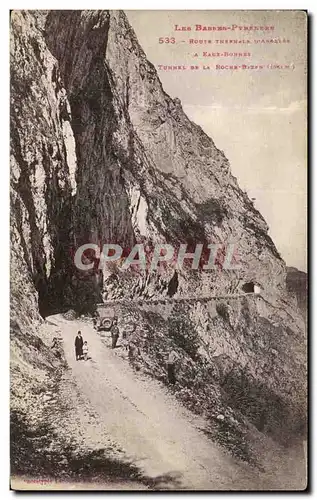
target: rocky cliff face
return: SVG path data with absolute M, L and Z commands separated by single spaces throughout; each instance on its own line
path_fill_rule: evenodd
M 75 172 L 76 168 L 75 143 L 70 121 L 70 108 L 66 92 L 62 84 L 57 62 L 48 49 L 37 25 L 36 17 L 24 12 L 14 12 L 13 17 L 13 25 L 11 37 L 11 192 L 12 252 L 14 253 L 12 278 L 13 282 L 12 292 L 15 293 L 15 280 L 20 274 L 16 270 L 20 262 L 27 274 L 29 280 L 39 295 L 39 309 L 51 300 L 48 297 L 48 283 L 51 277 L 56 275 L 64 265 L 66 248 L 70 239 L 71 216 L 71 199 L 76 190 Z M 18 284 L 16 292 L 24 300 L 26 298 Z
M 75 231 L 77 241 L 115 241 L 130 246 L 133 239 L 173 242 L 177 245 L 181 243 L 233 243 L 237 244 L 243 270 L 241 280 L 257 281 L 268 294 L 284 285 L 285 273 L 284 266 L 267 232 L 266 223 L 247 197 L 239 188 L 236 180 L 231 174 L 228 161 L 202 129 L 190 121 L 184 113 L 178 99 L 172 100 L 164 91 L 154 68 L 148 61 L 123 13 L 117 12 L 96 12 L 72 13 L 54 12 L 48 16 L 46 26 L 47 45 L 58 60 L 72 108 L 72 124 L 75 136 L 78 165 L 78 189 L 75 204 L 80 225 Z M 228 292 L 232 285 L 232 275 L 222 271 L 221 275 L 207 276 L 206 288 Z M 180 281 L 180 292 L 185 292 L 188 282 L 187 278 Z
M 262 297 L 233 302 L 222 300 L 218 307 L 193 303 L 192 307 L 182 312 L 194 326 L 200 348 L 200 358 L 192 359 L 179 343 L 177 348 L 191 366 L 193 362 L 200 366 L 221 364 L 222 375 L 227 381 L 223 390 L 229 402 L 263 430 L 263 417 L 268 399 L 275 401 L 278 415 L 271 419 L 266 429 L 282 427 L 285 417 L 292 432 L 297 433 L 305 421 L 305 371 L 304 326 L 293 299 L 288 295 L 285 284 L 285 265 L 268 234 L 267 224 L 232 175 L 228 160 L 201 128 L 187 118 L 178 99 L 172 99 L 164 91 L 154 67 L 146 58 L 124 14 L 118 11 L 52 11 L 47 14 L 35 12 L 12 12 L 11 69 L 11 141 L 11 157 L 12 343 L 20 336 L 26 342 L 31 331 L 35 334 L 43 315 L 70 307 L 80 309 L 84 303 L 88 309 L 100 300 L 99 278 L 93 274 L 87 277 L 76 270 L 72 261 L 73 251 L 83 243 L 119 243 L 128 250 L 135 242 L 200 243 L 237 244 L 241 268 L 237 271 L 219 269 L 206 272 L 185 270 L 179 271 L 177 279 L 170 268 L 161 278 L 144 273 L 136 277 L 116 272 L 116 279 L 104 284 L 109 296 L 142 297 L 175 294 L 180 297 L 214 294 L 222 295 L 239 290 L 246 282 L 261 285 Z M 248 410 L 246 401 L 252 396 L 258 402 L 253 413 Z M 154 349 L 151 356 L 157 360 L 161 354 Z M 207 395 L 206 383 L 200 389 Z M 261 401 L 260 391 L 267 393 Z
M 306 273 L 297 269 L 293 267 L 287 267 L 287 274 L 286 283 L 288 291 L 296 297 L 299 309 L 300 309 L 305 319 L 307 315 L 307 294 L 308 290 L 307 275 Z

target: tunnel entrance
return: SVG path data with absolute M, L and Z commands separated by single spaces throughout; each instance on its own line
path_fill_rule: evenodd
M 99 284 L 100 276 L 95 274 L 93 270 L 82 275 L 75 270 L 70 268 L 68 273 L 66 269 L 54 269 L 49 278 L 41 283 L 41 287 L 37 283 L 39 312 L 44 319 L 53 314 L 64 313 L 70 310 L 75 311 L 77 315 L 86 314 L 93 314 L 96 309 L 96 305 L 102 301 L 100 286 Z
M 261 292 L 261 287 L 255 283 L 253 282 L 248 282 L 244 284 L 243 285 L 241 288 L 245 293 L 251 293 L 260 294 Z
M 250 282 L 243 284 L 242 289 L 245 293 L 254 293 L 255 291 L 255 284 L 253 282 Z

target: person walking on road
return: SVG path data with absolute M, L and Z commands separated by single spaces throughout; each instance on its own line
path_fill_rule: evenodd
M 124 329 L 122 333 L 122 343 L 123 347 L 125 350 L 129 350 L 129 340 L 132 336 L 132 335 L 135 331 L 136 327 L 134 323 L 133 323 L 129 325 L 125 325 Z
M 176 382 L 175 364 L 178 359 L 178 355 L 175 350 L 172 350 L 169 354 L 167 362 L 167 367 L 168 381 L 169 383 L 174 385 Z
M 87 341 L 84 341 L 83 348 L 83 353 L 85 362 L 88 358 L 88 345 Z
M 83 355 L 83 339 L 81 335 L 81 331 L 78 331 L 77 335 L 75 339 L 75 348 L 76 360 L 79 360 Z
M 115 350 L 116 346 L 119 336 L 119 330 L 117 324 L 117 320 L 116 317 L 113 321 L 113 323 L 111 329 L 112 347 L 113 350 L 114 348 Z

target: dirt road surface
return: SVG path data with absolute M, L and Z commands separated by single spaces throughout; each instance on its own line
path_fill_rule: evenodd
M 161 476 L 162 488 L 169 489 L 222 490 L 238 490 L 279 489 L 285 486 L 278 476 L 263 474 L 240 461 L 236 460 L 207 438 L 201 430 L 207 424 L 200 418 L 187 411 L 161 383 L 135 372 L 126 360 L 122 358 L 122 346 L 112 351 L 109 333 L 103 337 L 88 324 L 80 321 L 67 321 L 60 314 L 46 318 L 60 329 L 63 340 L 66 359 L 74 377 L 79 390 L 95 412 L 99 414 L 106 430 L 113 440 L 121 446 L 129 460 L 142 469 L 145 475 L 153 479 Z M 84 340 L 88 341 L 90 359 L 77 361 L 75 357 L 74 341 L 77 330 L 81 330 Z

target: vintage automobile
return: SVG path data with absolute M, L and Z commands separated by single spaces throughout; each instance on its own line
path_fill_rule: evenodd
M 99 332 L 104 331 L 110 331 L 111 328 L 115 317 L 115 313 L 113 309 L 107 307 L 106 308 L 104 304 L 99 304 L 98 303 L 96 316 L 94 317 L 93 321 L 95 329 Z

